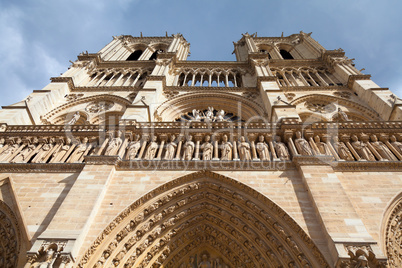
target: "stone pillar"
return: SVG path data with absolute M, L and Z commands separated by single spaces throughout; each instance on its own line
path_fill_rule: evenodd
M 159 150 L 157 156 L 155 160 L 161 160 L 161 158 L 165 142 L 167 140 L 167 136 L 166 134 L 163 134 L 159 135 L 159 137 L 161 141 L 159 148 Z
M 202 139 L 202 136 L 200 135 L 195 135 L 195 139 L 196 143 L 195 152 L 193 160 L 200 160 L 199 153 L 200 147 L 200 143 Z

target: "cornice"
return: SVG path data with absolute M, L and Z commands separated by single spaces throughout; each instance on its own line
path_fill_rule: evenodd
M 0 163 L 0 169 L 2 173 L 76 173 L 81 171 L 85 165 L 85 163 Z
M 88 156 L 88 155 L 84 157 L 85 161 L 85 164 L 100 165 L 115 165 L 120 161 L 120 157 L 118 156 L 112 156 L 98 155 L 94 155 Z
M 234 170 L 240 171 L 244 170 L 265 171 L 273 171 L 294 169 L 294 164 L 290 161 L 212 161 L 194 160 L 190 161 L 178 160 L 148 160 L 130 161 L 126 160 L 117 162 L 116 170 L 192 170 L 196 171 L 205 169 L 217 171 Z
M 321 155 L 308 156 L 300 155 L 296 155 L 294 156 L 293 157 L 293 162 L 296 166 L 311 165 L 327 165 L 332 162 L 333 162 L 334 158 L 333 156 Z
M 379 171 L 383 172 L 400 171 L 402 170 L 402 162 L 396 161 L 335 161 L 331 163 L 330 163 L 334 170 L 337 171 L 345 171 L 343 172 L 352 171 L 352 172 L 359 171 Z
M 338 86 L 279 86 L 281 90 L 286 91 L 284 92 L 303 91 L 314 91 L 333 90 L 343 90 L 343 91 L 347 90 L 349 91 L 350 89 L 344 85 L 340 86 L 336 85 Z
M 363 75 L 350 75 L 348 79 L 347 85 L 351 90 L 353 87 L 353 85 L 356 80 L 369 80 L 371 79 L 371 75 L 365 75 L 361 74 Z

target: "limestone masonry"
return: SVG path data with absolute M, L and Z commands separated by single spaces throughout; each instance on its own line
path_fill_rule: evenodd
M 0 267 L 39 267 L 176 267 L 180 268 L 301 267 L 402 267 L 402 101 L 387 88 L 382 88 L 358 70 L 342 49 L 326 50 L 308 34 L 302 32 L 286 37 L 260 37 L 246 33 L 234 45 L 235 61 L 187 61 L 190 45 L 181 34 L 159 37 L 118 36 L 97 53 L 82 52 L 63 75 L 51 78 L 51 83 L 41 90 L 36 90 L 25 99 L 0 110 Z

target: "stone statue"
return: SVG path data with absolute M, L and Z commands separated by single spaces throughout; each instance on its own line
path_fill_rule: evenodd
M 302 132 L 298 131 L 296 133 L 295 145 L 299 153 L 299 154 L 304 155 L 313 155 L 310 146 L 307 141 L 303 138 L 302 139 L 301 133 Z
M 177 147 L 177 145 L 175 141 L 176 139 L 176 137 L 173 133 L 170 137 L 170 142 L 167 144 L 166 148 L 165 157 L 164 155 L 164 160 L 172 160 L 174 157 L 175 152 Z
M 338 136 L 334 136 L 333 139 L 333 145 L 335 150 L 338 154 L 341 159 L 348 161 L 354 161 L 354 158 L 352 154 L 345 144 L 342 142 L 340 142 Z
M 134 140 L 130 142 L 127 148 L 127 157 L 125 157 L 129 160 L 133 160 L 135 159 L 139 149 L 140 149 L 141 145 L 140 139 L 140 135 L 136 134 Z
M 390 138 L 390 143 L 393 147 L 397 151 L 402 155 L 402 143 L 398 142 L 395 136 L 393 135 L 391 135 Z
M 40 149 L 40 150 L 36 156 L 35 157 L 33 161 L 33 162 L 38 163 L 44 163 L 45 161 L 45 159 L 49 152 L 53 147 L 53 145 L 51 141 L 48 142 L 50 143 L 45 143 Z
M 205 122 L 209 122 L 213 121 L 214 113 L 213 115 L 214 108 L 212 107 L 208 107 L 208 109 L 206 113 L 205 112 L 205 116 L 204 120 Z
M 150 160 L 154 159 L 154 158 L 156 154 L 157 148 L 158 150 L 158 145 L 156 141 L 157 140 L 157 136 L 152 136 L 151 141 L 148 145 L 146 151 L 144 158 L 146 160 Z
M 183 160 L 191 160 L 193 155 L 195 145 L 193 141 L 192 140 L 192 136 L 190 135 L 188 135 L 185 144 L 183 146 Z
M 356 135 L 352 135 L 351 138 L 352 142 L 351 144 L 358 154 L 364 159 L 370 161 L 376 161 L 375 157 L 374 156 L 368 147 L 364 142 L 358 140 L 358 138 Z
M 379 141 L 376 135 L 371 135 L 371 144 L 374 148 L 380 155 L 384 160 L 396 161 L 398 160 L 390 150 L 383 142 Z
M 262 161 L 269 161 L 270 159 L 269 152 L 269 148 L 267 144 L 264 140 L 265 140 L 264 136 L 262 135 L 259 136 L 259 141 L 256 145 L 256 149 L 261 160 Z
M 104 155 L 117 155 L 119 149 L 122 143 L 121 134 L 123 133 L 120 131 L 118 131 L 118 135 L 115 138 L 113 133 L 110 133 L 110 135 L 107 149 L 106 150 Z
M 210 137 L 211 136 L 207 135 L 205 137 L 205 141 L 201 146 L 202 151 L 203 149 L 202 160 L 210 160 L 212 159 L 213 151 L 213 146 L 211 142 L 210 144 Z
M 195 109 L 194 108 L 192 112 L 193 116 L 193 119 L 194 117 L 193 121 L 197 121 L 197 122 L 201 121 L 200 111 Z
M 0 138 L 0 148 L 4 147 L 5 139 L 4 138 Z
M 350 120 L 345 112 L 340 108 L 338 108 L 338 118 L 342 121 L 350 121 Z
M 200 263 L 198 264 L 198 268 L 212 268 L 211 262 L 209 260 L 207 255 L 205 254 L 203 254 L 202 257 L 202 259 Z
M 25 148 L 18 153 L 10 162 L 13 163 L 24 163 L 28 162 L 29 158 L 28 160 L 27 158 L 36 147 L 34 144 L 28 144 Z
M 232 143 L 228 141 L 228 138 L 226 134 L 223 136 L 221 147 L 221 160 L 232 160 L 232 151 L 233 147 Z
M 283 161 L 290 160 L 290 156 L 289 153 L 287 146 L 283 143 L 281 142 L 281 138 L 280 136 L 276 136 L 275 139 L 275 143 L 274 147 L 276 151 L 278 158 L 282 160 Z
M 88 138 L 86 137 L 84 137 L 82 141 L 75 149 L 73 153 L 70 157 L 69 163 L 79 162 L 80 159 L 83 154 L 85 153 L 89 146 L 88 142 Z
M 245 141 L 245 137 L 243 136 L 241 136 L 239 145 L 238 146 L 239 152 L 239 156 L 241 160 L 251 160 L 250 145 Z
M 18 149 L 20 145 L 17 143 L 13 143 L 15 144 L 10 145 L 12 144 L 8 145 L 8 146 L 0 155 L 0 161 L 5 161 L 9 157 Z
M 225 113 L 224 110 L 219 110 L 217 113 L 216 118 L 215 116 L 215 121 L 220 122 L 224 121 L 224 117 Z
M 59 162 L 65 155 L 70 149 L 71 147 L 71 139 L 69 138 L 67 138 L 65 144 L 61 146 L 59 150 L 56 150 L 53 154 L 51 163 L 52 162 Z
M 66 124 L 69 125 L 73 125 L 77 122 L 80 117 L 80 114 L 77 110 L 73 116 L 73 118 Z
M 332 154 L 326 143 L 320 141 L 320 138 L 317 134 L 314 138 L 315 143 L 318 149 L 320 154 L 325 155 L 332 155 Z

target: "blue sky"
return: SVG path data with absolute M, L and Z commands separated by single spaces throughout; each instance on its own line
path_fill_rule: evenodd
M 402 98 L 402 15 L 402 0 L 381 1 L 361 0 L 310 0 L 254 1 L 218 0 L 188 1 L 148 0 L 144 1 L 134 0 L 67 0 L 63 1 L 27 0 L 12 1 L 0 0 L 0 106 L 6 106 L 21 100 L 34 90 L 40 90 L 49 83 L 49 78 L 66 71 L 70 64 L 81 51 L 97 52 L 117 35 L 125 34 L 139 36 L 142 31 L 144 36 L 156 36 L 181 32 L 190 44 L 191 55 L 187 60 L 235 60 L 232 42 L 240 39 L 243 32 L 258 32 L 258 36 L 280 36 L 283 31 L 285 36 L 301 31 L 314 33 L 311 35 L 327 49 L 343 48 L 349 58 L 356 58 L 355 62 L 358 69 L 365 68 L 363 73 L 372 75 L 372 80 L 382 87 L 388 87 Z

